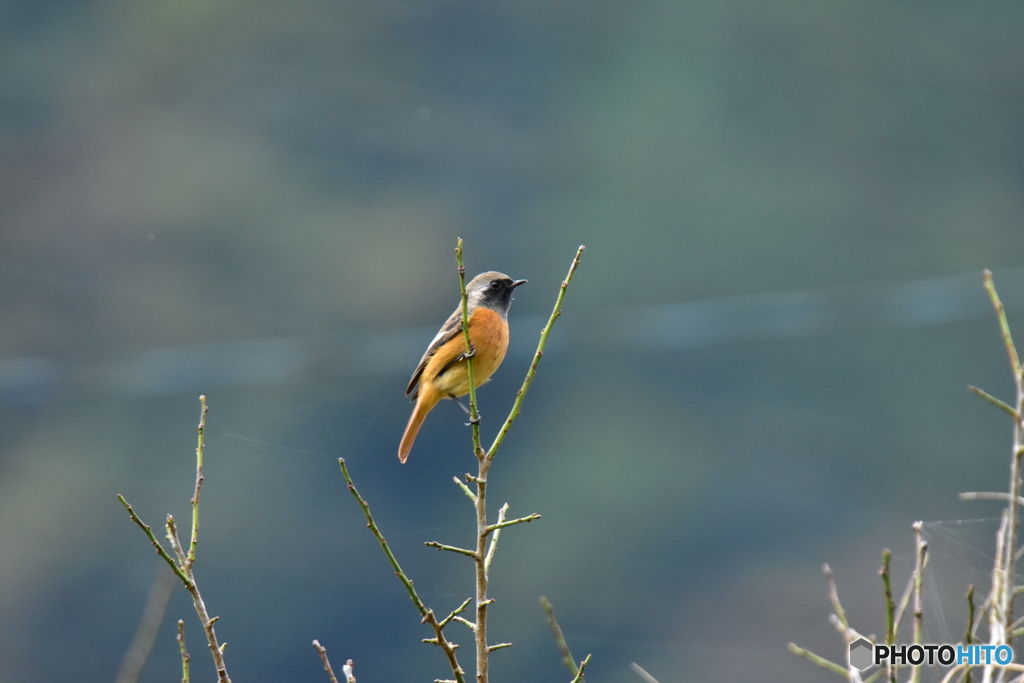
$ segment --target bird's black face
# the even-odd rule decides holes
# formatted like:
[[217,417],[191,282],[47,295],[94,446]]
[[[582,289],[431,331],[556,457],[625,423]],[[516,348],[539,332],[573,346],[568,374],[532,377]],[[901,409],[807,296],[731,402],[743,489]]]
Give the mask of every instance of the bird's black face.
[[481,294],[481,299],[483,304],[491,308],[501,311],[507,311],[511,303],[513,290],[527,281],[523,280],[514,281],[509,277],[491,279],[486,285]]

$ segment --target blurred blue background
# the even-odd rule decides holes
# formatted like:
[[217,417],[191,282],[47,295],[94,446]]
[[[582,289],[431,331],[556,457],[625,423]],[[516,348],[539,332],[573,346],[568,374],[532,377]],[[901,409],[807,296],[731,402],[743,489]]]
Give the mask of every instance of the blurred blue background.
[[[211,405],[197,577],[219,628],[233,680],[326,680],[310,641],[325,644],[337,665],[353,657],[360,682],[446,678],[444,655],[418,641],[429,636],[345,489],[336,461],[343,456],[402,562],[431,606],[445,614],[473,592],[469,562],[423,547],[424,540],[470,544],[472,509],[450,479],[475,467],[461,411],[443,404],[430,416],[406,467],[394,455],[410,408],[402,391],[424,347],[458,300],[453,246],[463,236],[469,275],[494,268],[531,282],[515,293],[510,357],[480,395],[487,441],[508,410],[577,245],[588,247],[523,413],[492,470],[492,504],[544,519],[504,533],[493,573],[492,639],[516,644],[493,655],[493,680],[568,681],[536,600],[549,596],[577,658],[593,651],[590,681],[632,681],[634,660],[662,681],[812,681],[827,675],[784,649],[792,639],[834,659],[843,656],[818,567],[830,561],[856,627],[870,634],[885,629],[877,569],[882,546],[894,548],[898,587],[912,565],[911,521],[994,517],[997,504],[957,502],[957,491],[1005,489],[1011,429],[1004,415],[965,392],[967,383],[1013,398],[1005,352],[980,277],[990,267],[1024,337],[1024,8],[1015,2],[532,2],[24,2],[0,2],[0,632],[0,680],[113,681],[161,563],[114,497],[122,492],[150,525],[188,517],[200,392]],[[934,567],[930,641],[962,632],[966,581],[984,582],[986,530],[976,568],[965,539]],[[190,601],[179,587],[142,681],[179,678],[172,622],[184,617],[195,679],[214,675]],[[466,667],[473,666],[469,634],[454,626]]]

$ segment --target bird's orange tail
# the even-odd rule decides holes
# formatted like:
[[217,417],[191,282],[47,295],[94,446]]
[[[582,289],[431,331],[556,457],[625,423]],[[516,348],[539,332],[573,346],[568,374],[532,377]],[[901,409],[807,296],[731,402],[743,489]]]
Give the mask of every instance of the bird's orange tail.
[[428,413],[436,406],[440,399],[440,394],[427,382],[425,386],[421,384],[417,401],[406,428],[399,446],[398,455],[400,462],[405,463],[425,418]]

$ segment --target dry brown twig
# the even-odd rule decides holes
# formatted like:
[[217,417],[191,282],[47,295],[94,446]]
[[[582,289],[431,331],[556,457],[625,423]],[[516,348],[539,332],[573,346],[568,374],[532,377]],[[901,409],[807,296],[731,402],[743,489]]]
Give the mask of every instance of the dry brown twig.
[[[325,669],[332,683],[339,683],[337,678],[329,661],[327,650],[315,639],[311,642],[320,656]],[[346,679],[346,683],[357,683],[353,673],[353,660],[349,659],[343,667],[343,673]]]

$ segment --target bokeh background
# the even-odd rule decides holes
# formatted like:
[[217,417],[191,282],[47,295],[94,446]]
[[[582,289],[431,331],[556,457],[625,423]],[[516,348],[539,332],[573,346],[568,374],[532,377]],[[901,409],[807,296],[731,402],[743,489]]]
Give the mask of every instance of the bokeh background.
[[[422,547],[425,540],[470,544],[472,509],[450,480],[474,467],[461,411],[443,404],[430,417],[405,467],[394,456],[410,408],[402,390],[425,345],[458,300],[452,247],[464,237],[469,274],[494,268],[528,280],[512,307],[513,344],[504,366],[480,393],[487,439],[505,415],[577,245],[588,247],[522,415],[492,471],[492,501],[544,519],[504,533],[493,573],[492,637],[516,645],[493,655],[494,680],[568,681],[536,600],[550,597],[577,658],[593,652],[590,681],[640,680],[628,667],[634,660],[662,681],[812,681],[832,676],[785,651],[789,640],[841,658],[819,565],[830,561],[856,627],[881,634],[880,549],[891,546],[899,588],[912,566],[911,522],[922,518],[934,547],[926,640],[962,633],[966,583],[983,588],[997,504],[958,502],[957,491],[1005,489],[1011,430],[1005,416],[964,391],[969,382],[1011,399],[1012,383],[980,273],[990,267],[1024,337],[1024,10],[1018,2],[896,1],[401,2],[397,1],[3,2],[0,9],[0,680],[113,681],[161,563],[114,497],[122,492],[150,524],[188,516],[200,392],[211,405],[197,577],[224,641],[234,681],[326,680],[310,640],[324,642],[337,665],[353,657],[360,683],[446,678],[443,654],[418,640],[429,636],[343,485],[336,458],[345,457],[400,559],[431,606],[445,613],[473,592],[469,562]],[[184,617],[196,679],[214,675],[191,604],[179,587],[142,681],[180,678],[172,622]],[[468,634],[453,626],[467,667],[473,665]]]

